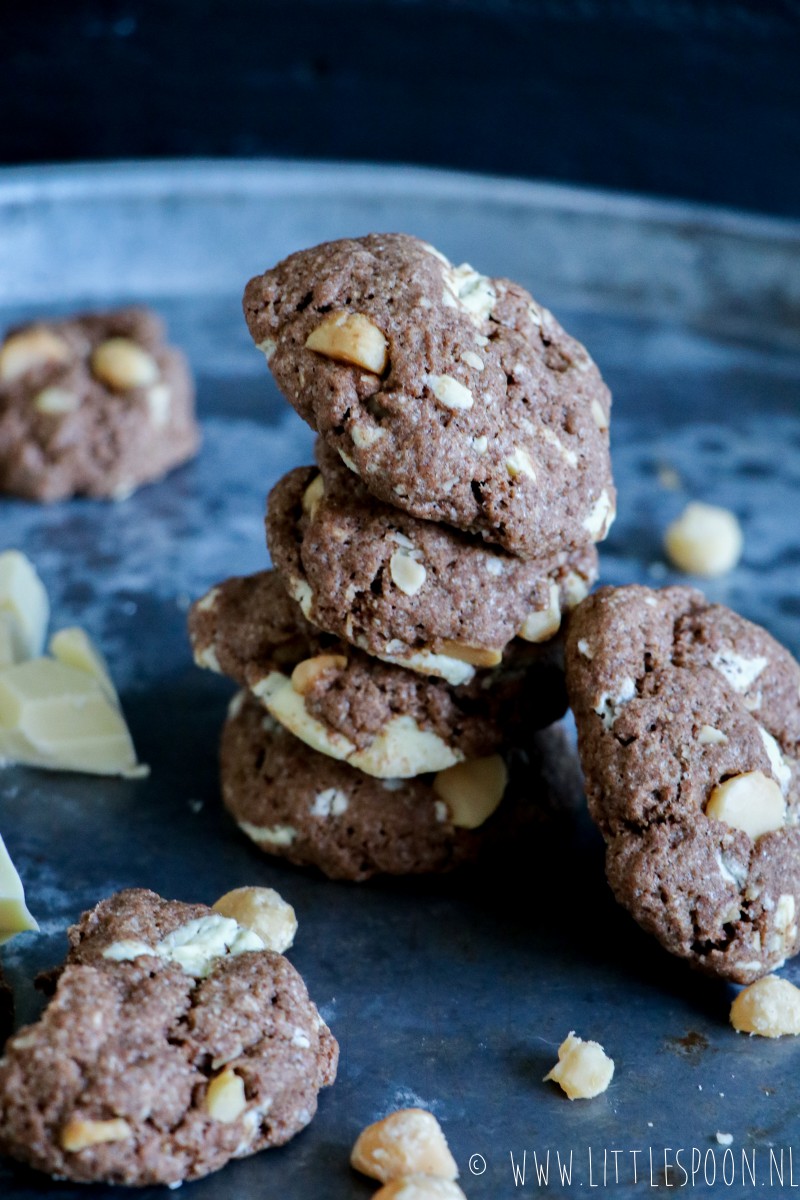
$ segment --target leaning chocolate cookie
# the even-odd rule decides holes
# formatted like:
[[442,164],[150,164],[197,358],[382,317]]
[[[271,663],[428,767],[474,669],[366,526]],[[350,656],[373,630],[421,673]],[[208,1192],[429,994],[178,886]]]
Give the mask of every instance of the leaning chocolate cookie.
[[243,691],[234,697],[222,735],[220,754],[222,797],[241,830],[266,853],[281,856],[296,864],[314,866],[333,879],[363,880],[377,873],[400,875],[448,871],[476,857],[486,838],[494,832],[508,779],[507,768],[500,754],[461,764],[435,774],[406,779],[377,779],[339,760],[311,751],[270,717],[253,696]]
[[188,621],[196,663],[228,675],[251,690],[275,719],[313,749],[379,778],[405,778],[449,767],[459,761],[489,755],[559,718],[566,707],[559,648],[512,644],[499,666],[460,688],[373,660],[361,651],[312,627],[273,571],[250,576],[232,578],[216,586],[193,606]]
[[458,684],[471,679],[475,669],[500,664],[504,649],[516,635],[535,644],[552,638],[559,630],[563,613],[586,596],[597,575],[597,551],[591,543],[573,552],[560,551],[538,560],[522,560],[448,527],[414,518],[372,498],[327,447],[319,446],[321,473],[312,468],[296,468],[281,479],[269,497],[267,529],[270,554],[288,589],[312,623],[384,660]]
[[297,253],[247,284],[243,303],[247,324],[284,395],[376,497],[415,516],[473,532],[521,557],[534,558],[603,539],[614,517],[615,497],[608,454],[610,395],[588,353],[524,289],[507,280],[486,278],[466,265],[457,268],[428,244],[404,234],[376,235],[333,242]]
[[177,1184],[209,1174],[229,1161],[287,1141],[310,1122],[316,1110],[318,1090],[334,1081],[339,1047],[310,1000],[300,975],[283,956],[267,949],[257,932],[204,906],[169,902],[148,891],[135,889],[118,893],[100,904],[69,931],[71,947],[53,996],[39,1021],[20,1030],[7,1044],[0,1065],[0,1150],[50,1175],[77,1181],[137,1185]]
[[39,321],[11,330],[0,347],[0,491],[40,501],[56,501],[75,495],[122,498],[192,457],[199,446],[199,431],[194,414],[194,386],[182,353],[165,343],[162,322],[147,309],[127,308],[55,321]]
[[800,770],[800,668],[789,653],[761,628],[688,588],[670,588],[657,592],[642,587],[602,588],[574,611],[568,629],[566,655],[567,687],[576,720],[590,809],[605,838],[607,876],[617,899],[669,950],[707,972],[745,984],[773,970],[800,948],[797,914],[800,897]]

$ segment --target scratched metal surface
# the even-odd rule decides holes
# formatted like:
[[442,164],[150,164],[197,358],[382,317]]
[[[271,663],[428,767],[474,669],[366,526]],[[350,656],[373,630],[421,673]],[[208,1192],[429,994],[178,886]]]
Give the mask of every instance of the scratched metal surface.
[[[605,581],[669,581],[659,546],[664,526],[690,496],[729,505],[742,517],[747,542],[742,566],[707,592],[757,620],[800,653],[800,227],[723,213],[515,182],[407,170],[270,163],[11,170],[0,176],[0,319],[4,325],[28,315],[125,300],[149,301],[163,313],[197,371],[205,444],[198,461],[119,505],[77,501],[45,509],[0,499],[0,548],[20,546],[33,558],[49,586],[56,625],[81,622],[109,656],[141,756],[153,766],[148,781],[122,782],[10,769],[0,772],[0,828],[20,868],[43,932],[18,938],[1,955],[15,986],[20,1020],[37,1012],[32,975],[62,957],[65,926],[100,897],[124,885],[148,885],[165,895],[207,901],[244,881],[274,885],[296,905],[301,925],[292,957],[342,1045],[340,1074],[311,1128],[286,1148],[236,1163],[190,1188],[197,1199],[367,1197],[374,1188],[348,1170],[348,1150],[360,1127],[397,1106],[418,1102],[438,1113],[454,1151],[469,1198],[499,1200],[537,1191],[532,1160],[551,1154],[546,1195],[581,1195],[599,1182],[614,1196],[639,1196],[684,1180],[674,1163],[679,1148],[695,1195],[753,1195],[741,1156],[756,1164],[756,1188],[779,1195],[800,1179],[798,1046],[738,1037],[726,1025],[731,989],[696,977],[653,945],[612,902],[604,883],[599,840],[581,815],[560,828],[558,839],[524,846],[513,867],[459,879],[344,886],[271,862],[244,841],[220,809],[214,747],[229,687],[192,667],[184,631],[186,603],[222,576],[264,566],[262,514],[265,491],[288,466],[308,461],[311,435],[281,401],[246,333],[238,303],[245,279],[294,248],[333,236],[385,228],[413,231],[488,272],[517,276],[590,347],[616,394],[613,439],[620,514],[601,558]],[[571,1104],[541,1079],[569,1029],[602,1042],[617,1062],[609,1092],[592,1102]],[[7,1200],[86,1194],[2,1163],[0,1193]],[[527,1151],[527,1181],[517,1187],[511,1165]],[[559,1181],[556,1154],[572,1166],[571,1182]],[[734,1136],[728,1158],[716,1132]],[[789,963],[784,974],[800,983],[800,966]]]

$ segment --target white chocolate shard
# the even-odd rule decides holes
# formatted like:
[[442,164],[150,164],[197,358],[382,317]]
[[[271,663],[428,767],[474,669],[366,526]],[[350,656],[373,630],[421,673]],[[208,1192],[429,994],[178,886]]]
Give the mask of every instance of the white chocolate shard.
[[181,926],[152,946],[140,941],[128,939],[112,943],[103,953],[104,958],[114,961],[131,961],[142,956],[154,956],[179,965],[184,973],[195,978],[205,978],[213,969],[218,959],[230,955],[234,956],[247,952],[265,949],[265,943],[253,929],[241,926],[236,920],[216,913],[195,919]]
[[[18,550],[8,550],[0,554],[0,613],[7,631],[5,644],[13,643],[13,663],[40,655],[43,650],[49,617],[49,603],[46,589],[29,559]],[[0,666],[9,665],[0,658]]]
[[118,704],[118,697],[105,658],[83,629],[76,627],[67,627],[56,633],[51,639],[49,646],[50,655],[64,664],[86,672],[95,677],[111,700]]
[[27,908],[22,882],[3,841],[0,836],[0,944],[3,944],[18,933],[28,931],[36,931],[39,927],[36,921]]
[[131,737],[119,708],[109,697],[103,685],[89,672],[49,658],[35,658],[0,671],[0,758],[27,765],[59,770],[72,770],[95,774],[128,775],[136,772],[138,766]]

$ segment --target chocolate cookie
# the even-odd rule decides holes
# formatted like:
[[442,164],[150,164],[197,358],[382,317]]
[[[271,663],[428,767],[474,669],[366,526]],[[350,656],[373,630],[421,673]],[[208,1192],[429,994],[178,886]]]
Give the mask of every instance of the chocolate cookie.
[[613,518],[615,501],[608,449],[610,395],[588,353],[522,288],[508,280],[483,277],[466,264],[457,268],[429,245],[407,235],[387,234],[333,242],[296,253],[246,286],[243,309],[253,339],[264,352],[279,387],[300,414],[342,458],[376,497],[419,518],[445,523],[476,534],[522,557],[535,558],[603,539]]
[[59,1178],[132,1185],[176,1184],[209,1174],[231,1160],[289,1140],[310,1122],[316,1110],[318,1090],[334,1081],[339,1047],[318,1014],[298,973],[284,957],[268,950],[254,932],[203,906],[164,901],[151,892],[135,889],[121,892],[102,902],[69,931],[70,950],[54,995],[38,1023],[23,1028],[9,1042],[0,1063],[0,1150]]
[[199,432],[194,415],[194,389],[187,364],[181,352],[165,344],[162,322],[146,309],[127,308],[109,312],[83,315],[59,321],[40,321],[11,330],[0,347],[0,491],[40,501],[55,501],[75,495],[122,498],[192,457],[199,446]]
[[471,678],[475,667],[495,666],[502,660],[503,649],[517,635],[533,643],[550,639],[560,628],[562,611],[584,599],[597,575],[597,552],[592,544],[570,553],[562,551],[543,560],[521,560],[448,527],[416,519],[373,499],[327,447],[319,446],[321,474],[310,468],[296,468],[281,479],[269,497],[267,532],[271,557],[287,588],[310,621],[381,659],[458,684]]
[[[476,857],[485,839],[494,833],[499,817],[495,812],[505,793],[507,774],[502,758],[495,756],[453,767],[434,776],[379,780],[327,755],[312,752],[271,718],[253,696],[243,691],[234,697],[221,739],[221,783],[224,803],[244,833],[266,852],[286,858],[298,865],[314,865],[331,878],[363,880],[377,873],[397,875],[447,871]],[[474,769],[477,783],[465,782]]]
[[370,659],[366,654],[313,628],[272,571],[222,582],[193,606],[188,620],[197,664],[220,671],[253,691],[278,721],[313,749],[380,778],[408,777],[446,768],[461,760],[485,756],[563,715],[565,704],[558,648],[513,644],[497,668],[458,688]]
[[601,588],[574,611],[568,629],[566,656],[568,694],[575,715],[591,813],[607,842],[606,874],[617,899],[668,949],[706,972],[745,984],[774,969],[800,947],[796,916],[800,898],[800,696],[800,668],[791,655],[763,630],[722,606],[709,604],[697,590],[675,587],[656,592],[640,587]]

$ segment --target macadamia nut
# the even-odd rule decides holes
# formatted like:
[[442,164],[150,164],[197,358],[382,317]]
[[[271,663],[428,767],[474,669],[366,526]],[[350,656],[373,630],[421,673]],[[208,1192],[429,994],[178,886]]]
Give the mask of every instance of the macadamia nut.
[[730,1012],[730,1022],[736,1031],[770,1038],[800,1034],[800,989],[788,981],[775,975],[769,975],[746,987],[733,1001]]
[[664,543],[666,552],[673,565],[683,572],[706,578],[712,578],[725,574],[736,566],[741,556],[743,545],[742,531],[736,516],[726,509],[694,501],[688,505],[680,517],[670,525],[666,533]]
[[397,1111],[364,1129],[357,1139],[351,1154],[351,1164],[357,1170],[384,1183],[416,1175],[426,1175],[450,1181],[457,1177],[458,1170],[438,1121],[430,1112],[416,1108]]
[[570,1100],[596,1097],[608,1088],[614,1073],[614,1062],[605,1052],[599,1043],[592,1041],[584,1041],[571,1031],[558,1050],[558,1062],[543,1079],[558,1083]]

